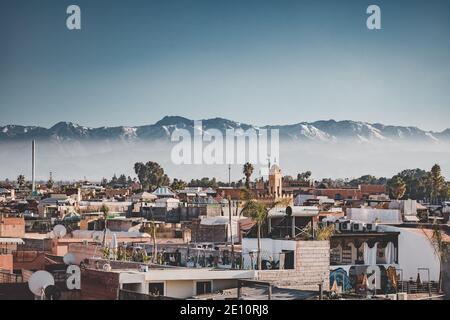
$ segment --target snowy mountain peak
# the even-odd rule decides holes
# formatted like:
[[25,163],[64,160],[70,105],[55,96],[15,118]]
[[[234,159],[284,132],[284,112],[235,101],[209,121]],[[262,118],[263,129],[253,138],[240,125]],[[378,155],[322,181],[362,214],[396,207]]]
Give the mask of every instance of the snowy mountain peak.
[[[241,129],[245,131],[249,129],[279,129],[280,140],[297,141],[328,141],[353,140],[362,142],[391,140],[389,141],[406,140],[436,142],[444,140],[450,142],[450,128],[440,132],[433,132],[425,131],[415,127],[396,126],[347,120],[342,121],[328,120],[322,120],[309,123],[305,122],[289,125],[268,125],[260,127],[217,117],[215,118],[202,120],[203,129],[218,129],[224,133],[229,129]],[[8,125],[0,127],[0,141],[7,141],[41,139],[64,141],[65,140],[113,140],[117,139],[126,140],[168,140],[171,134],[176,130],[184,129],[193,132],[194,120],[178,116],[166,116],[154,124],[134,127],[130,126],[107,127],[91,128],[70,122],[59,122],[50,128],[32,126]]]

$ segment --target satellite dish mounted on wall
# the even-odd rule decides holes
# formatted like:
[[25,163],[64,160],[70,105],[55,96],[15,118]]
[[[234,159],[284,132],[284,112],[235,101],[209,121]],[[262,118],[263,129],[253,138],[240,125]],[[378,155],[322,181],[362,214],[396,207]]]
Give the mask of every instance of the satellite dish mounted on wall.
[[53,232],[54,234],[57,238],[61,238],[65,236],[67,232],[66,228],[62,225],[57,225],[53,228]]
[[290,206],[286,207],[286,215],[289,217],[293,216],[292,215],[292,208],[293,207]]
[[53,285],[49,285],[44,289],[45,299],[48,300],[59,300],[61,297],[61,291],[57,286]]
[[76,258],[74,254],[69,252],[64,255],[63,260],[66,265],[75,265],[76,263]]
[[49,286],[54,286],[55,282],[54,278],[53,277],[49,272],[40,270],[42,271],[40,271],[34,272],[28,281],[28,285],[30,290],[35,296],[44,297],[45,295],[45,289]]

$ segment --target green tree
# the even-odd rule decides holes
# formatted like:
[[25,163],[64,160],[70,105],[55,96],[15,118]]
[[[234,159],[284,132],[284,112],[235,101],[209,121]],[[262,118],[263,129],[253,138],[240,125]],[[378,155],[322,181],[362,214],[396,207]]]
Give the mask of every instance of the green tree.
[[127,183],[127,179],[125,175],[123,174],[121,174],[117,180],[117,183],[121,185],[126,185]]
[[261,228],[264,223],[267,216],[268,212],[265,206],[261,203],[255,200],[251,199],[246,201],[242,209],[241,213],[245,216],[251,218],[254,223],[256,223],[257,229],[257,262],[258,270],[261,270],[262,265],[261,254]]
[[145,190],[153,189],[162,186],[170,186],[170,180],[168,176],[164,173],[164,169],[156,162],[149,161],[145,164],[140,162],[136,163],[134,167],[135,172],[141,184]]
[[125,183],[129,186],[132,185],[134,181],[133,180],[129,175],[127,178],[127,183]]
[[116,175],[117,174],[114,174],[109,183],[110,186],[113,186],[117,184],[118,183],[118,179]]
[[213,188],[217,188],[219,185],[219,184],[214,176],[211,180],[207,177],[203,177],[202,179],[193,179],[189,182],[188,186],[191,187]]
[[102,178],[100,185],[103,187],[106,187],[108,184],[108,180],[106,178]]
[[430,179],[431,198],[436,198],[442,196],[445,192],[446,194],[446,184],[445,179],[442,175],[440,166],[436,163],[432,168],[431,170]]
[[48,189],[52,189],[54,185],[54,182],[52,178],[51,178],[47,181],[46,185]]
[[416,169],[410,169],[404,170],[397,174],[397,176],[401,177],[405,183],[406,187],[406,191],[404,196],[409,199],[422,200],[429,196],[429,172],[418,168]]
[[310,171],[305,171],[307,172],[298,173],[297,175],[297,179],[298,181],[307,182],[310,178],[312,174],[312,172]]
[[241,212],[243,216],[251,218],[257,227],[257,264],[258,270],[262,270],[261,246],[261,242],[262,228],[268,216],[269,211],[273,208],[277,206],[288,206],[288,200],[285,200],[273,202],[261,202],[256,200],[252,198],[251,193],[248,189],[244,189],[241,193],[241,199],[244,203]]
[[391,195],[394,199],[400,199],[405,195],[406,189],[406,185],[402,178],[399,176],[395,176],[390,180],[389,184],[389,188]]
[[180,180],[175,178],[170,186],[172,190],[181,190],[186,188],[187,184],[187,183],[180,179]]
[[250,178],[253,173],[254,169],[253,165],[251,163],[247,162],[246,164],[245,162],[243,169],[243,173],[245,176],[245,185],[247,189],[250,189]]

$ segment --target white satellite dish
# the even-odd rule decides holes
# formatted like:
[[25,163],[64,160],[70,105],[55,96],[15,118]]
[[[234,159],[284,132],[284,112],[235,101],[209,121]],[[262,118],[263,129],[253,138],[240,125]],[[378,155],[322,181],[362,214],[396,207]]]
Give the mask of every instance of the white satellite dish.
[[28,285],[31,292],[35,295],[41,297],[43,296],[45,288],[56,283],[53,277],[49,272],[40,270],[42,271],[40,271],[34,272],[28,281]]
[[61,238],[65,236],[67,232],[65,227],[62,225],[57,225],[53,228],[53,232],[57,238]]
[[47,233],[47,237],[51,239],[54,239],[55,237],[55,235],[53,231],[49,231],[51,232]]
[[63,260],[66,265],[75,265],[76,263],[76,258],[74,254],[69,252],[64,255]]

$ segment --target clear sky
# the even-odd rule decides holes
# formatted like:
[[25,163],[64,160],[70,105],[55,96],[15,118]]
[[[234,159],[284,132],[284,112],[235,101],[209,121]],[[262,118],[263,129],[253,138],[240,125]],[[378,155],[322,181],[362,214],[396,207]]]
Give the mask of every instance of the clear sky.
[[[450,0],[370,0],[308,0],[40,0],[0,0],[0,125],[15,124],[50,126],[59,121],[70,121],[89,126],[138,125],[154,123],[165,115],[179,115],[191,118],[223,117],[254,124],[284,124],[323,119],[352,120],[414,126],[437,131],[450,127]],[[82,12],[82,31],[69,31],[66,27],[66,7],[71,4],[79,4]],[[380,5],[382,12],[382,31],[371,31],[366,28],[366,8],[371,4]]]

